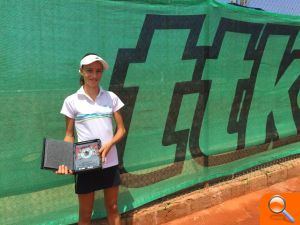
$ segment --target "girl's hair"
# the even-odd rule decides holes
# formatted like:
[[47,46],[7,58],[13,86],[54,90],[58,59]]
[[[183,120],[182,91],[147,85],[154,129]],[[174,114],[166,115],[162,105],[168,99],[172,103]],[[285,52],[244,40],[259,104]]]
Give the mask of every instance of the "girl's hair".
[[[80,81],[79,79],[80,85],[84,85],[84,79],[82,75],[80,75]],[[90,55],[98,55],[95,53],[87,53],[80,59],[82,59],[87,56]],[[81,69],[81,68],[80,67],[80,69]]]
[[85,84],[84,79],[82,75],[80,75],[80,77],[79,81],[81,86],[83,86]]

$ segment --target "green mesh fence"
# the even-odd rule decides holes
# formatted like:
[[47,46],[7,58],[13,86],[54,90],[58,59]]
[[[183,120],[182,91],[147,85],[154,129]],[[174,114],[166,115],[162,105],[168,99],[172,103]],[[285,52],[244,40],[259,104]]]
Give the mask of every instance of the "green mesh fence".
[[[59,113],[64,98],[79,88],[78,62],[86,52],[97,52],[109,62],[110,68],[103,77],[100,85],[115,92],[126,104],[123,113],[128,135],[118,147],[123,184],[120,191],[119,210],[124,213],[154,200],[196,184],[236,173],[267,162],[300,153],[299,138],[300,123],[299,98],[300,39],[299,32],[300,18],[263,12],[222,4],[212,0],[185,1],[181,0],[167,1],[105,1],[79,0],[23,1],[1,1],[0,44],[0,134],[1,140],[0,171],[0,224],[69,224],[77,221],[77,198],[74,193],[73,176],[58,176],[48,171],[39,170],[43,137],[63,139],[65,127],[64,118]],[[104,217],[103,195],[99,191],[95,205],[94,218]]]

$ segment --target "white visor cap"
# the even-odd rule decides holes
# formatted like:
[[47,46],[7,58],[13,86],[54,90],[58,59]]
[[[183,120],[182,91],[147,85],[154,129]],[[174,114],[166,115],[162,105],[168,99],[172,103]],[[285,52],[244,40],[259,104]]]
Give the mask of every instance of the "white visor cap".
[[92,63],[96,61],[98,61],[102,64],[103,68],[103,70],[107,70],[109,67],[107,62],[103,59],[97,55],[93,54],[89,55],[88,55],[83,58],[80,62],[80,69],[81,69],[83,65],[87,65]]

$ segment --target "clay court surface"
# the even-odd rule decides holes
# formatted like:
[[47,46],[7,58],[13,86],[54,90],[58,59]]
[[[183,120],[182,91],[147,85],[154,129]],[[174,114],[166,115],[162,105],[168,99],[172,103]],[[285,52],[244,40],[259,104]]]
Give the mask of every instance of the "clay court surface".
[[[207,209],[202,210],[164,224],[165,225],[237,225],[256,225],[260,224],[260,218],[259,207],[260,201],[263,196],[268,193],[273,193],[300,192],[300,176],[287,180],[257,191],[243,195],[239,197],[228,200],[220,204]],[[300,217],[300,213],[294,217]],[[287,224],[293,224],[288,222],[287,222]]]

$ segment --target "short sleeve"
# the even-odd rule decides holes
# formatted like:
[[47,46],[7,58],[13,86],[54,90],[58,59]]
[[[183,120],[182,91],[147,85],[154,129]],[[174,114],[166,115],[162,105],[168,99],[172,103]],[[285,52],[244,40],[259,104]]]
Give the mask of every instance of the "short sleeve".
[[110,92],[111,96],[113,100],[113,104],[112,111],[115,112],[122,108],[124,105],[124,104],[118,96],[112,92]]
[[65,99],[62,107],[60,113],[70,118],[74,119],[75,117],[75,113],[71,98],[70,96]]

